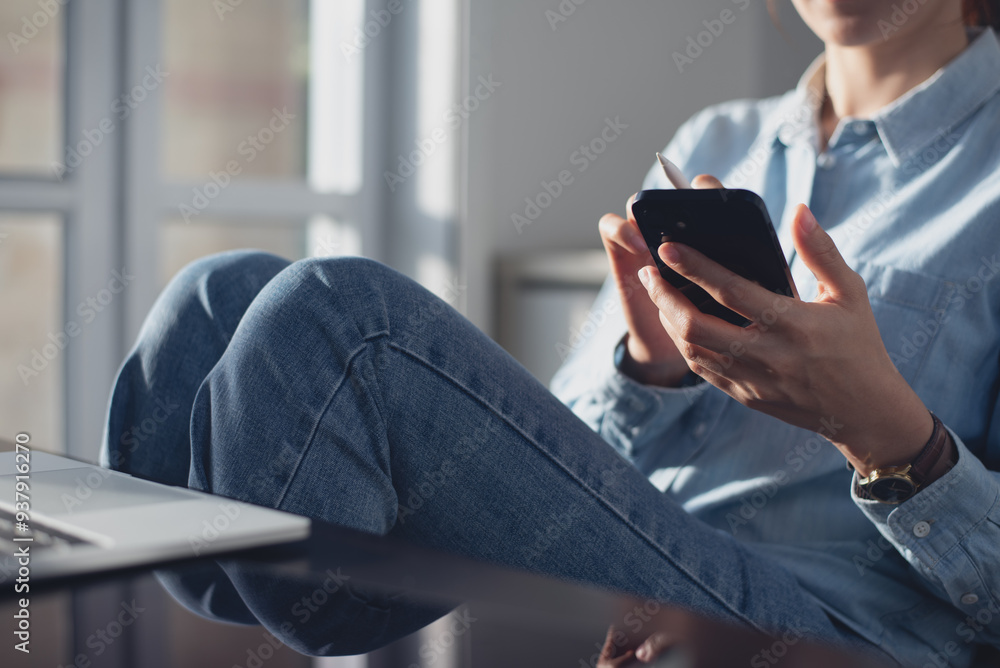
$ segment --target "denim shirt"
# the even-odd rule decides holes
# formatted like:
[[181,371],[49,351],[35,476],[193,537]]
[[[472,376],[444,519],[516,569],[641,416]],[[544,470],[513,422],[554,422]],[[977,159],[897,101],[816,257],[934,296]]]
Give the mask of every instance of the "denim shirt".
[[[790,224],[795,204],[805,202],[832,237],[849,265],[863,277],[883,341],[899,372],[952,433],[960,455],[956,467],[900,506],[858,499],[844,457],[817,432],[848,423],[850,415],[827,416],[809,432],[745,407],[708,383],[677,389],[644,386],[617,372],[612,353],[626,329],[613,285],[607,283],[590,320],[603,323],[589,339],[574,342],[573,352],[551,384],[555,394],[691,514],[749,544],[791,572],[828,613],[908,665],[968,665],[979,643],[1000,645],[1000,406],[998,399],[1000,352],[1000,79],[1000,46],[993,30],[971,30],[969,47],[932,77],[867,119],[842,118],[824,151],[819,152],[818,111],[824,84],[822,56],[805,74],[796,90],[772,99],[725,103],[697,114],[682,126],[664,153],[688,175],[713,174],[729,187],[752,189],[766,201],[802,300],[816,298],[816,279],[793,251]],[[643,188],[669,188],[658,166],[652,168]]]

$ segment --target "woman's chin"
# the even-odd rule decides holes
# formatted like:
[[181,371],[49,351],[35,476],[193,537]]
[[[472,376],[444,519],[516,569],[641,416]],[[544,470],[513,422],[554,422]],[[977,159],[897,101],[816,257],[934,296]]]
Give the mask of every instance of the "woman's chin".
[[819,21],[817,25],[811,26],[813,30],[825,44],[846,47],[858,47],[883,42],[891,35],[884,34],[880,27],[880,18],[870,15],[840,15],[825,18]]

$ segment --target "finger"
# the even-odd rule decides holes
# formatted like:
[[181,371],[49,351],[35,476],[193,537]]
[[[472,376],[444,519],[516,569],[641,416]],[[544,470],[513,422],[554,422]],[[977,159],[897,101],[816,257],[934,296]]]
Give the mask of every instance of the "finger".
[[646,663],[650,662],[661,655],[666,650],[673,645],[674,641],[673,637],[662,631],[658,631],[645,640],[636,651],[636,656],[641,662]]
[[627,199],[626,209],[627,215],[627,219],[631,221],[635,221],[634,212],[633,214],[632,206],[638,194],[639,193],[635,193]]
[[630,665],[634,665],[632,659],[634,655],[634,651],[630,650],[620,656],[611,658],[599,657],[598,661],[595,668],[624,668]]
[[615,214],[607,213],[599,220],[599,231],[606,245],[610,242],[627,250],[634,255],[649,255],[649,250],[634,220],[627,220]]
[[605,641],[600,653],[600,658],[605,659],[610,659],[615,657],[616,651],[616,647],[613,641],[613,636],[616,628],[612,625],[608,629],[606,636]]
[[729,379],[722,375],[732,368],[734,363],[737,358],[728,353],[714,351],[697,344],[682,341],[677,347],[682,353],[690,371],[707,380],[715,375],[729,384]]
[[664,324],[681,353],[685,355],[690,345],[696,345],[713,352],[725,352],[733,341],[742,341],[747,337],[744,329],[713,316],[701,312],[679,290],[663,279],[655,268],[647,266],[638,271],[639,278],[651,299],[660,312]]
[[688,365],[691,371],[708,383],[716,387],[732,397],[737,398],[738,384],[721,373],[726,370],[724,364],[707,360],[708,355],[703,355],[698,356],[697,360],[690,360]]
[[624,665],[630,660],[634,652],[630,650],[619,654],[618,647],[614,641],[614,634],[618,631],[613,624],[609,627],[604,644],[600,652],[596,668],[617,668]]
[[671,268],[701,287],[718,302],[754,322],[760,321],[766,309],[774,309],[782,297],[720,265],[689,246],[677,243],[668,243],[660,246],[659,251],[660,258]]
[[691,183],[694,189],[719,189],[724,187],[721,181],[710,175],[704,174],[698,174]]
[[796,208],[793,220],[793,241],[799,256],[821,284],[821,297],[824,292],[832,293],[835,297],[847,297],[858,296],[859,289],[865,293],[863,281],[857,273],[853,271],[843,258],[829,234],[820,226],[806,205],[801,204]]
[[[750,388],[764,386],[773,379],[774,371],[766,363],[762,364],[760,359],[745,345],[733,346],[726,352],[717,352],[684,341],[677,336],[669,322],[661,315],[661,322],[685,360],[690,371],[742,403],[757,396]],[[752,334],[747,341],[755,340]]]

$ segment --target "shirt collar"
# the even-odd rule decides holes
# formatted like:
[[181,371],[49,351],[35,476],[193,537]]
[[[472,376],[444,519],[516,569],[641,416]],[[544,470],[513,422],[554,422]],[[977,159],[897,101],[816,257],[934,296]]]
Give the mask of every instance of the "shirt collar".
[[[1000,44],[993,29],[969,29],[970,44],[962,53],[926,80],[880,110],[873,118],[883,144],[894,165],[899,166],[964,121],[1000,89]],[[775,137],[787,146],[796,141],[810,141],[814,147],[818,145],[819,112],[825,95],[825,56],[820,54],[803,74],[796,89],[787,96],[779,111]]]

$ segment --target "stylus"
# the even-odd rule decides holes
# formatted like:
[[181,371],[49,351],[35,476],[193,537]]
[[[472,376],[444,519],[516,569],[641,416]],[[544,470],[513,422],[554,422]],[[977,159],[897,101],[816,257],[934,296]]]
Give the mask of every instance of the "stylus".
[[661,153],[657,152],[656,155],[658,160],[661,165],[666,176],[675,189],[691,189],[692,185],[682,173],[677,166],[664,157]]

